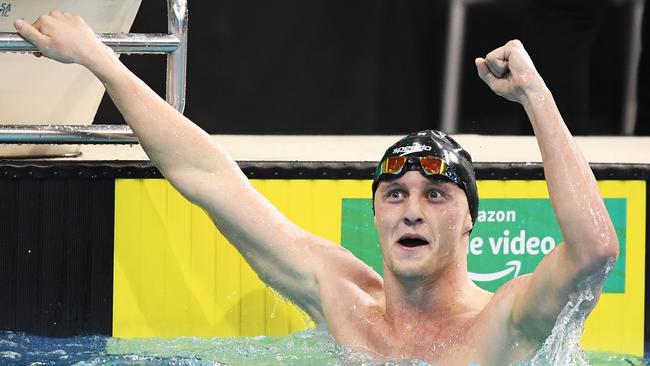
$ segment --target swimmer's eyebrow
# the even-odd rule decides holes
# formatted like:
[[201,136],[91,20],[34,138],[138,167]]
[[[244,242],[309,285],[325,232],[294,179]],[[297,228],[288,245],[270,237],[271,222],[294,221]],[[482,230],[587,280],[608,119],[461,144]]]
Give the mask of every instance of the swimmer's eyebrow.
[[426,189],[434,189],[439,190],[446,193],[446,194],[450,194],[454,191],[453,189],[456,185],[452,182],[449,181],[445,179],[436,179],[432,180],[430,179],[428,183],[423,187]]
[[453,185],[453,183],[449,181],[442,178],[441,179],[431,178],[432,179],[428,179],[428,181],[427,185],[439,187],[447,187],[451,185]]
[[397,181],[391,181],[393,182],[388,182],[384,184],[381,186],[381,190],[383,191],[395,188],[402,188],[404,187],[403,184],[402,184]]
[[[425,182],[425,187],[430,188],[445,189],[454,184],[444,179],[428,179],[426,184]],[[380,186],[379,191],[384,192],[393,189],[398,188],[405,189],[407,188],[404,184],[397,180],[394,181],[386,182]]]

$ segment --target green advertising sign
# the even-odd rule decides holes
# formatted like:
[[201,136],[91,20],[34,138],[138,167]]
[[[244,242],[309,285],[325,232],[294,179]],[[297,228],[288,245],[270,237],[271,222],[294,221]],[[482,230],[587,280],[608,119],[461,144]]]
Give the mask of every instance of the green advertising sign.
[[[477,221],[469,241],[468,268],[472,279],[485,290],[494,291],[502,285],[515,277],[532,272],[544,256],[556,246],[562,243],[562,236],[549,199],[525,198],[509,199],[481,199]],[[341,240],[341,244],[382,275],[382,260],[378,237],[373,221],[373,213],[370,199],[343,199]],[[617,233],[620,245],[620,254],[614,270],[609,276],[604,286],[604,293],[625,293],[626,217],[626,198],[606,198],[605,203]]]

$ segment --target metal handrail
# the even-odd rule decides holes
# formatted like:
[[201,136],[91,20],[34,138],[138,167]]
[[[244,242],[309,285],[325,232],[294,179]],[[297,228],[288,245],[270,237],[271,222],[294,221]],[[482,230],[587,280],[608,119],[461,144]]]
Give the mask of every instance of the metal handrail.
[[138,144],[137,139],[130,128],[126,125],[15,125],[3,125],[0,131],[0,141],[5,144]]
[[[103,43],[112,49],[115,53],[128,54],[166,54],[176,51],[180,45],[180,41],[175,35],[165,34],[137,34],[131,33],[127,34],[121,33],[97,33],[97,38]],[[0,51],[11,52],[24,52],[33,53],[39,51],[36,47],[16,33],[0,32]]]
[[[168,20],[168,34],[141,34],[97,33],[98,39],[117,53],[134,54],[167,54],[166,89],[166,101],[183,114],[185,103],[187,56],[187,45],[188,15],[187,0],[167,0]],[[137,139],[130,128],[125,125],[90,125],[86,126],[74,125],[0,125],[0,144],[138,144]],[[0,37],[0,52],[37,52],[36,48],[16,33],[9,33],[1,32]]]

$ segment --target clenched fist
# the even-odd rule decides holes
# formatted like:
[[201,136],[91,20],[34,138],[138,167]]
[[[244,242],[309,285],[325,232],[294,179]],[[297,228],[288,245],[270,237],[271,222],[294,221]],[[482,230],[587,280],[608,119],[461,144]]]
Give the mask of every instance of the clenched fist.
[[476,58],[475,62],[479,76],[496,94],[514,102],[524,103],[531,94],[544,90],[546,86],[521,42],[517,40],[513,40],[487,54],[486,58]]

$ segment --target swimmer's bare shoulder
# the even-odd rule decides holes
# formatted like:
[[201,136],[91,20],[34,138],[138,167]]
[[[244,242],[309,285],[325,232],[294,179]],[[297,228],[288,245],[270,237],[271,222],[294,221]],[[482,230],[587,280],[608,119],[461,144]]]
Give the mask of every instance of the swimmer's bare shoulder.
[[322,290],[327,293],[322,296],[323,309],[329,330],[338,342],[359,351],[364,352],[380,361],[391,359],[423,359],[434,364],[449,365],[465,365],[476,363],[483,365],[508,365],[530,360],[541,344],[525,335],[513,323],[512,312],[518,293],[526,288],[531,276],[525,275],[510,281],[503,286],[494,294],[486,292],[475,298],[474,310],[461,314],[449,315],[444,323],[423,325],[418,329],[414,329],[407,335],[397,336],[385,319],[384,292],[380,278],[368,275],[363,282],[357,283],[344,276],[335,278],[323,285]]
[[336,333],[339,328],[338,324],[349,324],[356,319],[364,317],[355,311],[367,311],[381,305],[384,293],[383,280],[380,275],[346,249],[338,245],[332,244],[322,248],[321,254],[325,260],[326,266],[318,275],[319,289],[319,294],[322,308],[323,322],[328,324],[336,340]]
[[513,310],[518,297],[522,291],[526,291],[531,279],[531,275],[523,275],[507,282],[496,291],[481,313],[477,315],[473,328],[468,338],[477,349],[477,361],[482,365],[508,365],[529,361],[538,350],[541,345],[540,340],[533,339],[523,332],[513,317]]
[[[396,338],[384,318],[383,297],[383,290],[358,296],[351,311],[349,298],[342,294],[337,315],[341,321],[329,321],[331,331],[339,342],[373,355],[379,360],[412,358],[423,359],[434,364],[447,365],[512,365],[529,362],[541,348],[548,333],[542,336],[528,329],[536,329],[537,324],[524,324],[514,316],[517,303],[529,289],[534,278],[530,273],[509,281],[492,294],[487,292],[475,298],[476,310],[448,317],[448,324],[432,331],[414,329],[410,338]],[[351,294],[359,291],[351,291],[344,294]]]

